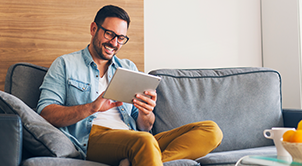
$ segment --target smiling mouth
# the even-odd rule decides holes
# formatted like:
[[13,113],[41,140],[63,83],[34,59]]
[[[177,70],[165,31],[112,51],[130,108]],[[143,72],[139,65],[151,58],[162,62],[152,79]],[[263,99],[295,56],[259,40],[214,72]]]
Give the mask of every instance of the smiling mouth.
[[104,47],[108,53],[112,53],[117,49],[115,47],[107,46],[109,45],[104,45]]
[[105,48],[109,51],[113,51],[114,49],[108,46],[105,46]]

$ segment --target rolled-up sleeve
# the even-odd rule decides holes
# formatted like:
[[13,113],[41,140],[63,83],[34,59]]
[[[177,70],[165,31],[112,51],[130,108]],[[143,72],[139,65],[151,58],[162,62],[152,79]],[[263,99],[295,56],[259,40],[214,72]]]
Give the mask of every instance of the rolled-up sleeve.
[[44,80],[41,86],[40,85],[40,90],[41,92],[39,101],[37,107],[37,113],[39,113],[40,114],[43,109],[47,106],[51,104],[53,104],[64,105],[66,97],[66,88],[65,65],[64,60],[60,57],[53,62],[44,78]]

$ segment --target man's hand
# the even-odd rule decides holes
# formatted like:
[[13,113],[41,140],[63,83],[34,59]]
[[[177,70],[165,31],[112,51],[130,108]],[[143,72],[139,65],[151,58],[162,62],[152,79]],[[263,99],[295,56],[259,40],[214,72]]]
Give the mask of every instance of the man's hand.
[[[153,110],[156,105],[157,95],[156,91],[146,91],[145,90],[144,95],[138,94],[136,96],[137,99],[134,99],[133,102],[135,107],[138,108],[139,112],[138,118],[137,120],[138,128],[141,130],[147,131],[151,130],[152,127],[155,120],[155,117],[153,113]],[[143,101],[140,101],[141,99]],[[139,98],[140,100],[138,100]],[[148,96],[145,96],[146,95]]]
[[92,103],[94,112],[103,112],[108,110],[114,107],[117,107],[122,105],[124,103],[120,102],[112,102],[111,100],[107,99],[106,99],[102,97],[104,92]]

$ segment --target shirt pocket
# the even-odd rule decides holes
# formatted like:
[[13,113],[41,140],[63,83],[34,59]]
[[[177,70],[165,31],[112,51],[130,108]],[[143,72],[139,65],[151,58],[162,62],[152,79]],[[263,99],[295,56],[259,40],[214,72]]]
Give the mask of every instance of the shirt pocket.
[[91,102],[91,96],[90,98],[91,90],[91,84],[87,83],[77,80],[69,78],[68,81],[68,86],[66,99],[67,99],[65,104],[68,106],[70,106],[84,104]]
[[86,91],[90,91],[90,85],[91,84],[87,83],[77,80],[70,78],[68,80],[68,84],[73,87],[83,92]]

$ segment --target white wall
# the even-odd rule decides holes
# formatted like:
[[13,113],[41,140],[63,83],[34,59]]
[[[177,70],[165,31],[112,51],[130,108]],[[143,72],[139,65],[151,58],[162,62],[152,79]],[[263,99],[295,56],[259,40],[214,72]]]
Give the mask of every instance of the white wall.
[[159,68],[206,68],[244,66],[262,66],[261,33],[260,0],[174,0],[144,0],[145,44],[145,72]]
[[268,67],[278,70],[282,77],[282,92],[283,108],[290,108],[301,109],[301,88],[301,61],[300,48],[302,48],[300,40],[300,36],[302,13],[302,0],[186,0],[144,0],[145,34],[145,72],[155,69],[162,68],[206,68],[248,66]]
[[262,13],[263,45],[263,61],[264,67],[267,67],[275,69],[281,74],[282,80],[283,108],[301,108],[301,76],[300,43],[300,31],[299,8],[299,0],[262,0]]

